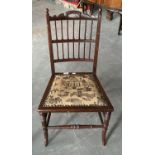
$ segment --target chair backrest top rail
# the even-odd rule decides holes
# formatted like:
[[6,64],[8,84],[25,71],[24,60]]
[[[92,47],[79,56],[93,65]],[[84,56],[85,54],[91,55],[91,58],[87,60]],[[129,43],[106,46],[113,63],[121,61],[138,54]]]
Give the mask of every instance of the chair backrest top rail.
[[88,17],[79,17],[81,18],[74,16],[76,17],[62,17],[52,16],[54,17],[50,16],[49,17],[50,22],[51,21],[55,21],[60,20],[58,21],[65,20],[96,20],[97,22],[97,18],[96,18],[90,17],[92,18]]
[[[73,10],[72,11],[68,11],[64,13],[62,13],[58,15],[50,16],[49,13],[49,9],[46,9],[47,14],[49,15],[49,19],[50,21],[55,20],[53,21],[58,20],[98,20],[98,18],[92,17],[90,17],[86,15],[82,14],[82,12]],[[71,17],[69,16],[72,15],[77,15],[73,17]]]

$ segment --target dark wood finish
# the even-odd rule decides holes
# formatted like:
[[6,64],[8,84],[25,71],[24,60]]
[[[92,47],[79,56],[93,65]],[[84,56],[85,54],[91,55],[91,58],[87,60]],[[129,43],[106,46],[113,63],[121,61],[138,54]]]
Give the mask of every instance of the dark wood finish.
[[47,116],[47,120],[46,124],[48,127],[50,119],[51,115],[50,111]]
[[104,1],[102,3],[106,8],[110,8],[121,9],[122,7],[122,0],[103,0],[105,1],[101,0]]
[[97,42],[93,39],[60,39],[58,40],[53,40],[52,43],[63,43],[76,42],[80,43],[81,42],[88,42],[92,43],[90,42],[94,43]]
[[[91,22],[90,35],[90,40],[92,40],[92,35],[93,23],[93,19]],[[91,52],[91,41],[89,44],[89,58],[90,60]]]
[[[75,23],[74,25],[75,21],[73,19],[73,41],[74,39],[75,41],[74,33],[75,33],[74,29],[75,25],[74,27]],[[73,42],[73,58],[75,58],[74,54],[74,40]]]
[[112,20],[113,18],[113,12],[108,10],[107,9],[106,17],[108,20]]
[[120,13],[120,20],[118,32],[118,35],[121,35],[122,27],[122,13],[120,11],[119,15]]
[[96,40],[95,51],[94,60],[93,69],[93,73],[97,74],[96,73],[97,64],[98,54],[99,46],[100,32],[101,22],[102,12],[100,11],[98,15],[98,20],[97,27]]
[[[78,58],[80,58],[80,43],[81,39],[80,36],[81,24],[81,20],[79,20],[79,34],[77,35],[79,35],[78,39],[80,40],[78,43]],[[80,15],[81,17],[81,14]]]
[[94,5],[98,5],[99,4],[95,1],[97,0],[81,0],[81,2],[80,2],[82,6],[82,11],[84,14],[88,6],[90,7],[90,15],[93,15]]
[[[84,40],[86,40],[86,36],[87,28],[87,20],[85,20],[85,29],[84,36]],[[84,42],[84,54],[83,52],[84,55],[83,56],[85,60],[85,48],[86,44],[85,43],[87,42]]]
[[53,61],[54,57],[53,56],[53,51],[52,53],[53,49],[53,46],[51,44],[52,40],[51,29],[50,20],[49,11],[50,10],[46,9],[46,16],[47,24],[48,38],[49,52],[50,57],[51,69],[52,74],[56,73],[55,72],[55,67]]
[[[67,40],[69,40],[69,21],[67,19]],[[68,54],[68,59],[69,57],[69,42],[67,42]],[[52,42],[54,42],[53,40]],[[63,40],[62,42],[64,42]]]
[[[55,30],[56,40],[58,40],[58,36],[57,31],[56,20],[55,23]],[[58,43],[56,43],[57,51],[57,57],[59,60],[59,50]]]
[[[104,145],[106,143],[105,139],[110,117],[111,112],[114,110],[112,105],[105,92],[96,75],[97,62],[99,46],[99,42],[101,22],[101,9],[99,9],[98,18],[94,18],[83,15],[81,12],[77,11],[69,11],[64,14],[61,14],[57,16],[51,16],[49,15],[49,11],[47,8],[46,15],[47,23],[48,37],[48,41],[50,57],[51,66],[52,74],[46,89],[39,106],[38,108],[38,112],[40,113],[42,120],[42,125],[44,133],[45,146],[47,146],[48,142],[48,129],[59,129],[57,128],[64,129],[62,128],[69,129],[73,129],[96,128],[102,128],[102,139]],[[61,107],[51,107],[53,108],[43,106],[45,100],[49,92],[54,80],[55,76],[55,75],[62,74],[64,73],[59,73],[55,72],[55,63],[63,62],[67,62],[70,61],[93,62],[93,65],[92,72],[80,72],[75,74],[91,74],[95,77],[94,78],[97,83],[98,87],[105,97],[107,101],[108,106],[91,106],[87,107],[81,106],[73,107],[69,106]],[[75,124],[71,125],[59,125],[49,126],[50,117],[52,112],[60,113],[63,112],[98,112],[100,120],[101,120],[101,125],[95,125],[91,124],[87,125],[80,125]],[[50,21],[54,21],[54,25],[56,30],[57,28],[57,21],[61,21],[61,39],[58,38],[57,29],[55,32],[56,38],[54,41],[52,38]],[[79,34],[77,38],[75,38],[75,20],[79,21],[78,35]],[[64,39],[63,26],[63,21],[67,22],[67,28],[66,32],[67,36],[65,37],[68,39]],[[84,26],[84,39],[81,38],[81,20],[83,20],[85,25]],[[73,35],[69,37],[69,29],[72,29],[72,27],[69,27],[69,20],[71,23],[71,19],[73,22]],[[86,36],[88,24],[87,20],[90,20],[90,35],[87,39],[87,34]],[[97,33],[96,34],[96,38],[92,40],[92,29],[95,28]],[[92,50],[91,46],[92,43],[95,44],[94,56],[92,58],[91,55]],[[59,48],[59,44],[62,44],[62,57],[60,58]],[[69,43],[73,43],[73,51],[71,51],[69,47]],[[80,44],[84,42],[84,48],[81,52]],[[85,44],[89,42],[89,48],[87,51]],[[67,47],[67,52],[64,48],[64,43],[66,43],[68,48]],[[78,48],[75,48],[74,45],[75,42],[78,43]],[[56,51],[53,50],[53,44],[56,44]],[[94,22],[97,22],[97,27],[93,26]],[[78,55],[78,58],[75,58],[75,51]],[[103,113],[105,118],[103,122],[103,119],[101,113]],[[57,53],[57,58],[54,57],[54,53]],[[65,58],[65,51],[67,54],[68,58]],[[73,56],[71,57],[70,51],[71,52],[73,52]],[[88,59],[86,56],[86,52],[88,52]]]
[[80,129],[93,128],[103,128],[103,125],[92,125],[94,124],[90,125],[91,124],[87,125],[73,124],[71,125],[60,125],[52,126],[48,126],[48,128],[53,129]]
[[42,120],[42,124],[44,135],[44,143],[46,147],[48,144],[48,131],[47,127],[46,120],[47,113],[40,113]]
[[[64,39],[63,34],[63,23],[61,19],[61,28],[62,40]],[[62,42],[62,50],[63,60],[64,58],[64,44]]]
[[113,109],[110,109],[110,107],[105,108],[101,106],[95,107],[94,106],[84,107],[80,106],[82,107],[78,106],[77,107],[73,106],[75,107],[54,107],[51,109],[52,108],[43,107],[37,111],[41,111],[46,113],[47,112],[58,112],[56,113],[63,112],[104,112],[109,111],[109,112],[111,111],[112,113]]
[[[85,13],[86,11],[86,9],[89,5],[90,9],[90,15],[94,14],[93,13],[94,7],[94,5],[101,7],[104,6],[104,8],[107,8],[120,10],[122,7],[122,0],[81,0],[81,2],[80,2],[82,6],[82,12]],[[113,18],[113,12],[109,10],[107,10],[106,17],[108,20],[112,20]]]
[[104,120],[102,131],[102,141],[103,145],[106,145],[106,134],[108,127],[111,114],[111,112],[107,112],[103,115],[105,115]]
[[[53,76],[51,76],[51,78],[45,91],[44,95],[38,108],[38,111],[41,112],[47,113],[50,112],[59,112],[57,113],[62,112],[112,112],[114,110],[112,105],[102,86],[99,80],[95,74],[92,75],[94,76],[96,83],[97,81],[98,86],[104,97],[105,97],[108,104],[108,106],[97,106],[81,107],[80,106],[74,107],[69,107],[71,106],[67,107],[68,106],[62,107],[55,107],[51,108],[47,107],[43,107],[44,101],[45,100],[47,96],[51,86],[54,80],[55,75],[60,74],[63,74],[61,73],[54,73],[56,74]],[[79,73],[76,74],[86,74],[83,72]],[[90,73],[86,73],[88,74],[92,74],[91,71]]]
[[104,123],[103,120],[101,112],[98,112],[98,114],[102,125]]
[[[69,17],[69,18],[65,16],[52,16],[54,17],[49,17],[49,20],[52,21],[56,21],[61,19],[62,20],[79,20],[79,17]],[[97,20],[97,18],[93,17],[89,17],[85,15],[81,15],[80,20]],[[75,10],[73,13],[76,12]],[[81,12],[80,11],[80,13],[81,13]]]
[[57,59],[52,62],[58,63],[56,62],[62,62],[75,61],[82,61],[93,62],[95,60],[91,59],[81,58],[80,59],[78,58],[70,58],[66,59]]
[[112,20],[113,18],[113,16],[114,12],[109,10],[112,9],[113,11],[113,9],[117,10],[121,10],[122,6],[122,0],[104,0],[103,5],[106,6],[104,7],[108,9],[106,14],[106,18],[109,20]]
[[[94,62],[93,68],[93,72],[96,72],[96,68],[98,52],[99,44],[99,39],[101,20],[101,8],[98,14],[98,18],[90,17],[83,15],[81,12],[77,11],[69,11],[64,14],[61,14],[57,16],[51,16],[49,15],[49,11],[47,8],[46,19],[47,17],[48,28],[49,40],[49,49],[51,56],[51,64],[53,72],[54,74],[55,72],[54,63],[58,62],[73,61],[87,61]],[[50,24],[50,21],[54,21],[55,32],[55,36],[56,36],[55,40],[52,39]],[[96,38],[94,39],[92,39],[92,35],[93,23],[96,22],[97,22],[97,29]],[[75,20],[78,20],[79,22],[79,34],[78,38],[75,38]],[[61,21],[61,27],[62,39],[58,39],[57,21]],[[63,26],[63,22],[66,21],[67,21],[67,39],[64,39]],[[91,21],[91,25],[88,25],[91,27],[90,38],[87,38],[86,33],[87,35],[87,26],[88,28],[87,21],[89,20]],[[81,20],[84,20],[84,28],[85,26],[84,33],[84,38],[85,39],[81,38],[81,31],[80,33],[81,27]],[[95,43],[95,53],[94,58],[92,58],[90,57],[91,49],[91,44],[94,43]],[[69,21],[73,20],[73,33],[72,38],[70,38],[69,33],[71,28],[69,25]],[[68,51],[68,58],[64,58],[64,52],[65,54],[64,47],[64,43],[67,43]],[[83,44],[84,42],[83,57],[80,56],[80,45],[83,41]],[[87,59],[86,56],[86,43],[89,42],[90,46],[88,53],[89,57]],[[59,47],[58,44],[61,43],[62,45],[62,58],[60,59]],[[74,45],[75,42],[79,43],[78,44],[78,51],[75,50]],[[70,51],[69,44],[70,43],[74,44],[73,45],[73,51]],[[53,51],[53,44],[56,44],[56,52]],[[75,52],[78,52],[78,58],[75,58]],[[57,53],[56,58],[58,59],[54,59],[54,56],[53,53]],[[74,53],[73,54],[72,58],[70,52]],[[73,17],[71,15],[77,15]],[[76,16],[78,15],[79,17]]]

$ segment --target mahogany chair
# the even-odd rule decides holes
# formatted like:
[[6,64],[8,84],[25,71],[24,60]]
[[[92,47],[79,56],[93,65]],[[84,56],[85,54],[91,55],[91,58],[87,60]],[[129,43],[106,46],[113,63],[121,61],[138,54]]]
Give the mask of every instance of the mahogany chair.
[[[102,128],[102,141],[105,146],[106,142],[106,133],[108,126],[110,118],[111,112],[114,110],[112,105],[100,83],[96,75],[97,64],[99,44],[101,21],[102,12],[99,8],[98,16],[97,18],[85,16],[81,12],[77,11],[70,11],[61,14],[57,16],[50,16],[47,8],[46,13],[48,36],[48,41],[50,58],[51,68],[52,74],[42,99],[38,108],[38,112],[40,113],[42,120],[42,125],[44,134],[45,146],[49,145],[48,144],[48,129],[72,129],[95,128]],[[59,113],[62,112],[98,112],[101,124],[95,125],[94,124],[80,125],[75,124],[69,125],[56,125],[50,126],[49,124],[51,113]],[[92,63],[93,67],[92,72],[63,73],[55,72],[55,63],[64,62],[76,62],[74,61],[87,62]],[[84,32],[81,33],[82,29],[82,22],[84,25]],[[68,25],[72,22],[72,27]],[[52,30],[52,22],[54,26]],[[72,33],[69,33],[71,29],[72,29]],[[61,38],[57,36],[60,34]],[[74,28],[78,25],[77,29]],[[94,28],[97,31],[93,31]],[[64,37],[66,32],[66,38]],[[64,47],[66,43],[66,48]],[[66,23],[66,27],[64,26]]]

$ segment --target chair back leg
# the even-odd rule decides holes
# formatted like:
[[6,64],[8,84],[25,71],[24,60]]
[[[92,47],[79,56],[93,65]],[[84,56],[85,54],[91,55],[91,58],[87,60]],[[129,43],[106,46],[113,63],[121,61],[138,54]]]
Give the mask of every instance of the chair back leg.
[[40,113],[42,124],[44,135],[44,143],[46,147],[48,144],[48,131],[46,119],[47,115],[47,113]]
[[106,134],[108,127],[110,119],[111,113],[112,112],[108,112],[104,113],[104,121],[102,131],[102,141],[103,145],[106,145]]

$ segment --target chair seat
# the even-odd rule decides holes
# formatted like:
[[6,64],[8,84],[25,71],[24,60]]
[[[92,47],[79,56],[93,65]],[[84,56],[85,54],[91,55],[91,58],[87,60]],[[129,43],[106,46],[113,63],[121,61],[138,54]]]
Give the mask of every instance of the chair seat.
[[93,75],[94,74],[56,74],[53,83],[50,88],[47,96],[45,100],[44,101],[43,107],[68,107],[87,106],[85,107],[94,106],[108,106],[108,104],[106,101],[105,97],[100,90],[98,85],[97,84]]

